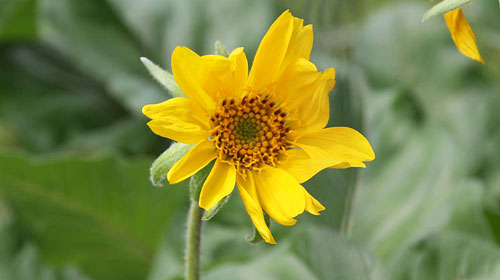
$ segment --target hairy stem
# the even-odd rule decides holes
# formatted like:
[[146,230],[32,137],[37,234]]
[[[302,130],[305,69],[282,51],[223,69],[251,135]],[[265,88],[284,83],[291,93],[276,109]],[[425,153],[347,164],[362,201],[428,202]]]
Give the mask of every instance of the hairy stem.
[[201,231],[201,227],[202,223],[201,219],[203,211],[198,205],[198,202],[192,199],[187,219],[186,249],[185,254],[185,268],[185,272],[186,280],[200,280],[200,253]]

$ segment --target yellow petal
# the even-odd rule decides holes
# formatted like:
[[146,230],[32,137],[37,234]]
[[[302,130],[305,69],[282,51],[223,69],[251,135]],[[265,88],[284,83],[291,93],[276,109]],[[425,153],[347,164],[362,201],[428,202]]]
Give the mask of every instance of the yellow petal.
[[201,81],[203,89],[217,102],[223,97],[239,96],[246,83],[248,74],[248,64],[247,59],[242,47],[236,49],[230,54],[228,58],[217,55],[210,55],[202,56],[200,69],[201,73]]
[[354,167],[364,167],[363,161],[370,161],[374,159],[375,155],[367,139],[357,131],[353,129],[345,127],[332,127],[313,132],[309,132],[298,139],[295,144],[304,150],[311,158],[318,159],[334,159]]
[[342,163],[340,160],[332,158],[312,158],[305,152],[301,149],[294,149],[286,151],[287,160],[278,166],[283,169],[289,173],[296,178],[299,183],[302,183],[308,180],[322,170],[329,167],[337,165]]
[[157,135],[175,140],[175,141],[190,144],[196,143],[208,137],[208,119],[194,109],[193,105],[188,98],[177,97],[158,104],[145,105],[142,110],[144,115],[152,119],[148,124],[151,130]]
[[209,128],[208,116],[197,111],[195,106],[188,98],[182,97],[176,97],[167,100],[163,102],[156,104],[151,104],[143,106],[142,111],[144,115],[151,119],[168,119],[174,117],[180,118],[181,117],[186,118],[186,122],[190,122],[198,124],[204,128]]
[[232,51],[228,58],[229,62],[230,70],[229,75],[224,82],[224,84],[230,86],[226,89],[228,92],[232,92],[236,95],[240,95],[242,91],[246,84],[248,76],[248,62],[245,54],[242,47],[236,49]]
[[188,178],[204,167],[214,159],[217,155],[216,148],[213,143],[207,140],[203,140],[197,144],[190,150],[177,162],[174,165],[169,171],[167,175],[167,178],[170,184],[175,184],[184,180]]
[[309,60],[313,44],[313,30],[312,25],[303,26],[303,20],[298,18],[294,18],[293,23],[293,29],[287,52],[284,59],[283,68],[293,61],[298,58],[303,58]]
[[180,88],[189,98],[197,103],[202,111],[210,111],[221,98],[221,97],[228,96],[240,95],[246,83],[248,74],[248,64],[246,56],[242,48],[238,48],[233,51],[228,58],[217,55],[213,55],[199,56],[188,48],[184,47],[177,47],[172,56],[172,69],[176,80]]
[[265,221],[263,211],[258,199],[253,178],[250,172],[246,179],[238,175],[237,180],[238,189],[242,200],[245,206],[246,210],[250,217],[255,227],[266,243],[275,244],[276,243],[270,230]]
[[193,144],[208,138],[208,134],[207,130],[203,129],[198,125],[194,123],[182,122],[175,120],[175,118],[171,118],[167,119],[157,119],[149,121],[147,124],[152,131],[156,134],[163,137],[171,139],[178,142],[189,144]]
[[300,214],[304,211],[306,204],[303,188],[292,175],[281,169],[268,167],[263,169],[259,172],[253,172],[256,188],[261,205],[268,215],[279,224],[290,226],[296,223],[294,217]]
[[259,91],[265,90],[267,86],[277,79],[285,57],[293,30],[293,17],[289,11],[287,10],[273,23],[262,40],[256,53],[250,74],[248,83],[254,90]]
[[456,9],[451,11],[444,14],[445,21],[449,29],[453,40],[456,46],[461,53],[470,58],[476,61],[480,62],[484,64],[484,62],[479,52],[476,42],[476,38],[461,9]]
[[234,166],[223,162],[217,159],[202,188],[200,195],[199,202],[199,206],[204,209],[208,210],[214,206],[215,206],[217,202],[232,192],[234,188],[236,180],[236,170]]
[[176,47],[172,54],[172,69],[174,77],[181,91],[188,96],[190,100],[194,101],[201,109],[207,111],[215,107],[215,102],[212,96],[203,89],[203,73],[206,72],[201,57],[187,47]]
[[327,125],[329,117],[329,99],[328,95],[335,85],[335,70],[331,68],[322,73],[318,71],[315,65],[306,59],[298,58],[293,61],[284,71],[277,83],[276,93],[286,104],[291,113],[297,117],[301,122],[304,128],[311,130],[316,130],[324,128]]
[[325,207],[318,201],[312,196],[304,189],[304,193],[306,201],[306,203],[305,210],[314,215],[320,215],[320,213],[318,212],[325,210]]
[[343,163],[330,166],[330,168],[339,169],[344,169],[352,167],[360,167],[364,168],[367,166],[364,163],[360,162],[353,162],[349,163],[347,162],[343,162]]

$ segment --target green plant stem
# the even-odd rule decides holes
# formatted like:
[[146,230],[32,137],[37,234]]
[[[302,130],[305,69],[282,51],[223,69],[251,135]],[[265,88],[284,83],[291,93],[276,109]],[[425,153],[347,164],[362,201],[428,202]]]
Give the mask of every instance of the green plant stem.
[[185,260],[185,272],[186,280],[200,280],[200,253],[201,231],[201,227],[202,223],[201,219],[203,211],[203,209],[199,208],[197,201],[191,199],[191,203],[187,219],[186,251]]

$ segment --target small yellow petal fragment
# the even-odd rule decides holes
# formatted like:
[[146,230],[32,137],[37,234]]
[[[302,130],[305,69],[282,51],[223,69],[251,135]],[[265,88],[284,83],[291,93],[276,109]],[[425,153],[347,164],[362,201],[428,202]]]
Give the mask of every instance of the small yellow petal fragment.
[[456,46],[461,53],[466,56],[476,61],[480,62],[484,64],[484,62],[479,52],[476,42],[476,38],[461,9],[456,9],[451,11],[444,14],[445,21],[449,29],[453,40]]
[[306,199],[306,203],[305,210],[314,215],[320,215],[319,211],[320,212],[326,209],[325,208],[319,201],[318,201],[312,196],[304,189],[304,194]]

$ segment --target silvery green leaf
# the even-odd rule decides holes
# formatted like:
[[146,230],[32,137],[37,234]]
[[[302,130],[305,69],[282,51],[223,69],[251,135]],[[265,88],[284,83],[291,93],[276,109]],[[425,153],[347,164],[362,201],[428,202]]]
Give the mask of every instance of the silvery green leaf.
[[213,207],[209,210],[205,212],[202,218],[203,221],[207,221],[214,217],[223,207],[229,200],[230,196],[230,194],[222,199]]
[[150,180],[153,185],[157,187],[162,187],[165,179],[168,172],[177,161],[181,159],[184,154],[193,146],[181,143],[174,143],[154,161],[150,169]]
[[476,0],[445,0],[435,5],[425,13],[423,17],[422,22],[424,22],[430,18],[436,16],[441,15],[447,12],[448,12],[465,5]]
[[162,86],[166,88],[173,97],[180,97],[185,96],[180,89],[176,83],[174,78],[172,74],[155,64],[146,57],[141,57],[140,60],[145,66],[149,72]]

